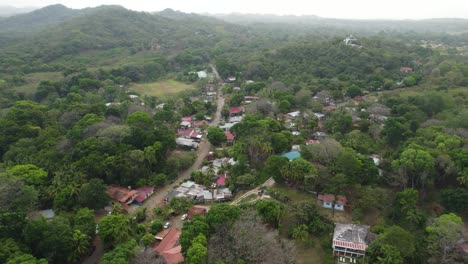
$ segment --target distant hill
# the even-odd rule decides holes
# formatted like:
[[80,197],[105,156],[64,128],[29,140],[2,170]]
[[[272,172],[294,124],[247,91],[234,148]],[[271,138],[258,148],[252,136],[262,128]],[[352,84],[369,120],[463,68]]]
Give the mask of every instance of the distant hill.
[[80,10],[74,10],[66,7],[62,5],[52,5],[24,14],[16,15],[0,21],[0,33],[7,32],[29,32],[42,29],[52,25],[56,25],[80,14]]
[[440,19],[410,20],[369,20],[347,19],[340,19],[326,18],[310,15],[299,16],[289,15],[282,16],[278,15],[262,14],[246,14],[233,13],[229,14],[203,14],[205,15],[212,16],[223,20],[232,23],[247,25],[269,24],[286,25],[314,28],[324,28],[331,27],[356,32],[368,32],[373,33],[385,30],[390,31],[416,31],[420,33],[429,32],[456,34],[468,32],[468,19],[450,19],[452,18]]
[[39,8],[33,7],[27,7],[19,8],[11,6],[0,6],[0,17],[7,17],[16,15],[30,12]]

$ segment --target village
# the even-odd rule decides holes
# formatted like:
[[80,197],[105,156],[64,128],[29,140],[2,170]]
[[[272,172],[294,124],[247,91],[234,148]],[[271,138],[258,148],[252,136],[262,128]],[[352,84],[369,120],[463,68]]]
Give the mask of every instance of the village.
[[[142,206],[146,206],[150,213],[158,208],[169,208],[172,200],[181,198],[189,200],[192,205],[187,211],[179,212],[173,210],[163,219],[165,223],[162,230],[155,234],[155,241],[152,247],[155,253],[163,258],[169,264],[182,263],[184,259],[178,240],[180,236],[183,222],[192,220],[195,215],[205,215],[214,203],[230,203],[237,206],[247,203],[253,203],[262,199],[273,199],[268,191],[274,190],[275,182],[271,177],[263,184],[251,190],[244,188],[230,188],[230,168],[238,162],[228,154],[238,136],[231,129],[244,119],[247,113],[265,99],[256,95],[244,95],[238,104],[234,104],[228,99],[228,105],[218,105],[218,112],[213,116],[205,115],[203,119],[199,119],[194,115],[181,117],[176,140],[177,147],[182,151],[207,153],[199,150],[201,145],[210,151],[202,159],[201,166],[192,171],[189,179],[182,180],[167,193],[163,194],[163,200],[151,199],[154,194],[162,191],[150,186],[144,186],[137,188],[113,185],[108,186],[107,193],[115,206],[105,207],[110,214],[117,204],[129,213],[134,213]],[[368,93],[355,96],[346,101],[335,101],[329,93],[319,92],[311,99],[323,107],[314,112],[297,110],[278,114],[274,117],[295,139],[291,149],[278,155],[292,161],[301,157],[301,147],[320,144],[328,138],[324,123],[336,111],[349,114],[352,119],[352,125],[357,129],[362,123],[362,116],[366,116],[366,121],[381,127],[390,113],[390,109],[378,102],[375,95]],[[368,225],[354,224],[351,220],[352,204],[346,196],[327,193],[317,193],[315,197],[315,205],[323,210],[332,221],[336,219],[332,245],[333,255],[337,257],[337,263],[357,263],[357,259],[365,255],[366,248],[375,237],[370,231]],[[209,79],[200,96],[191,99],[224,104],[224,99],[246,91],[242,88],[255,82],[250,80],[240,83],[232,76],[218,84],[214,75],[201,71],[196,73],[200,79]],[[222,133],[223,143],[216,148],[207,142],[209,126],[216,126]],[[305,127],[306,120],[315,120],[317,126],[313,131],[307,130],[309,134],[301,134]],[[381,163],[379,154],[375,153],[369,156],[377,167]],[[412,68],[402,67],[402,73],[407,73]],[[347,39],[345,44],[353,45],[353,40]],[[360,104],[366,104],[366,109],[360,108]],[[215,122],[216,114],[220,120]],[[225,114],[220,113],[225,108]],[[138,95],[130,98],[137,99]],[[161,110],[164,105],[158,106]]]

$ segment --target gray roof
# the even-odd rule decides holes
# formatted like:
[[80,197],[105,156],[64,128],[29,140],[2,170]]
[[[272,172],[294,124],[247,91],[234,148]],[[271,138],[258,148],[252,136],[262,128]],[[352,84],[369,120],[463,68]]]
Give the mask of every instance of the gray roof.
[[364,225],[355,224],[341,223],[335,223],[335,227],[333,237],[334,240],[337,240],[346,242],[350,242],[358,244],[368,244],[368,238],[369,230],[370,226]]

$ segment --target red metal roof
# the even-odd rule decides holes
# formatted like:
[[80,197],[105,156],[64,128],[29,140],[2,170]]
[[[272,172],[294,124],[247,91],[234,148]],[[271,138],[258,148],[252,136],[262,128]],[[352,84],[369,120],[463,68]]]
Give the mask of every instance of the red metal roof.
[[413,68],[409,67],[402,67],[401,66],[400,71],[408,72],[413,71]]
[[338,195],[336,200],[335,202],[335,195],[331,194],[319,194],[318,196],[318,200],[329,203],[333,203],[341,205],[346,205],[347,200],[346,197]]
[[135,190],[138,192],[138,196],[134,199],[138,202],[141,203],[150,195],[154,192],[154,188],[153,187],[145,186],[147,187],[142,187]]
[[236,136],[229,131],[230,130],[225,130],[224,132],[228,141],[232,141],[234,140]]
[[225,186],[226,184],[226,177],[227,176],[224,175],[220,176],[216,182],[217,186]]
[[185,121],[192,122],[193,120],[192,116],[185,116],[187,117],[183,117],[182,116],[181,121]]
[[181,247],[178,242],[180,236],[180,232],[175,228],[171,228],[170,230],[160,243],[157,246],[153,247],[156,253],[164,258],[166,263],[171,264],[175,264],[183,262],[184,258],[181,252]]
[[240,106],[236,106],[238,107],[231,107],[230,110],[230,114],[236,114],[244,111],[244,107]]
[[367,247],[367,245],[363,244],[357,244],[357,243],[341,241],[337,240],[333,240],[333,245],[336,246],[348,248],[352,249],[365,251]]

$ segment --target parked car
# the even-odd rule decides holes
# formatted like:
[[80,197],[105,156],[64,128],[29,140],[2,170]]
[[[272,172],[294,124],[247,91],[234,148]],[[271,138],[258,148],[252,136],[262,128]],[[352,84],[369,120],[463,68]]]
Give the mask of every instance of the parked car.
[[170,227],[170,222],[166,222],[164,225],[165,230],[166,229]]
[[183,216],[182,214],[181,220],[184,221],[188,218],[188,214],[184,214]]

